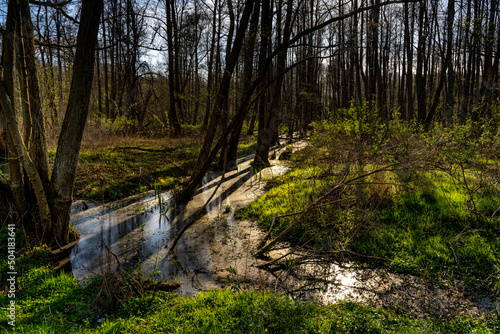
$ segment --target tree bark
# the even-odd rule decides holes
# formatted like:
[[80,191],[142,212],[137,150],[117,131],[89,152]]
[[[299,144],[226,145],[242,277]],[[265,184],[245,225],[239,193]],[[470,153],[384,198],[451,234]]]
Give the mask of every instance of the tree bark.
[[426,6],[426,0],[422,0],[420,4],[419,13],[419,30],[418,39],[417,58],[416,79],[417,101],[417,119],[419,124],[424,124],[426,117],[426,79],[424,75],[424,66],[426,50],[425,51],[426,37],[425,32],[424,21]]
[[430,126],[438,106],[441,92],[445,84],[447,71],[451,71],[452,67],[452,53],[453,25],[455,13],[455,0],[448,0],[447,21],[447,36],[446,51],[446,55],[442,62],[441,69],[441,73],[439,83],[434,93],[433,102],[425,119],[424,125],[427,130]]
[[[13,100],[14,84],[14,77],[13,73],[14,63],[14,57],[16,21],[14,17],[14,3],[9,1],[6,25],[6,29],[4,33],[3,40],[2,62],[3,66],[3,78],[7,95],[11,101]],[[4,116],[6,135],[7,156],[9,165],[10,185],[13,195],[15,204],[20,215],[27,216],[27,207],[26,199],[24,195],[24,185],[21,170],[21,162],[12,138],[10,131],[7,126],[6,121],[6,116]]]
[[[253,63],[254,55],[254,48],[258,29],[259,15],[259,6],[255,5],[250,24],[249,31],[245,47],[244,58],[244,69],[243,80],[242,99],[250,89],[252,82],[252,76],[254,69]],[[227,151],[226,170],[230,170],[236,168],[237,152],[238,145],[243,123],[242,121],[236,128],[232,130],[230,139],[229,140],[229,147]],[[244,113],[248,113],[249,106],[245,106],[248,108]]]
[[169,87],[169,113],[168,111],[170,126],[175,137],[181,134],[181,128],[178,120],[177,109],[178,105],[177,101],[178,95],[176,80],[176,72],[177,68],[175,59],[178,55],[174,51],[174,43],[173,39],[174,37],[173,30],[174,30],[172,17],[176,14],[173,10],[173,0],[167,0],[166,3],[167,27],[168,51],[168,63],[169,71],[168,75]]
[[103,0],[88,0],[82,2],[81,19],[77,37],[77,46],[73,70],[73,74],[67,108],[58,142],[57,150],[52,175],[52,197],[50,202],[53,215],[53,238],[56,244],[61,245],[67,244],[69,239],[69,229],[70,213],[79,151],[88,113],[93,78],[95,55],[95,49],[97,42],[97,34],[99,26],[99,20],[103,5]]
[[[261,141],[260,145],[256,145],[258,149],[253,163],[261,167],[270,165],[269,160],[269,151],[271,146],[279,141],[278,126],[279,124],[278,119],[282,98],[281,100],[282,87],[285,74],[286,60],[287,52],[285,50],[278,54],[276,62],[276,76],[272,98],[271,107],[263,131],[259,137]],[[290,37],[291,31],[292,7],[294,1],[288,0],[287,7],[287,11],[283,33],[283,40],[278,40],[278,45],[283,43],[283,41],[288,41]]]
[[223,74],[213,110],[209,125],[205,136],[204,143],[199,155],[197,166],[202,165],[208,157],[216,132],[220,115],[224,104],[227,98],[227,94],[236,62],[237,62],[249,21],[250,15],[254,6],[255,0],[249,0],[245,5],[240,21],[240,24],[235,35],[234,44],[230,55],[227,60],[226,67]]
[[[264,80],[261,84],[257,113],[258,123],[258,133],[255,158],[253,164],[260,167],[266,167],[270,165],[267,156],[263,157],[260,156],[261,149],[264,144],[271,140],[271,136],[269,136],[269,129],[266,128],[266,123],[268,104],[268,90],[267,83],[270,78],[270,70],[266,71],[267,76],[267,80]],[[272,21],[270,4],[270,0],[262,0],[261,3],[262,8],[261,11],[261,23],[260,48],[258,70],[260,74],[266,66],[266,59],[267,61],[270,45],[270,38],[272,27]]]
[[[15,112],[7,91],[4,81],[0,81],[0,98],[4,114],[7,127],[14,147],[15,147],[17,155],[20,156],[25,170],[35,193],[36,199],[38,203],[38,207],[40,214],[40,219],[42,234],[42,238],[46,237],[49,233],[51,229],[51,212],[42,180],[34,163],[30,156],[20,133],[16,118]],[[68,218],[68,225],[69,223],[69,216]]]

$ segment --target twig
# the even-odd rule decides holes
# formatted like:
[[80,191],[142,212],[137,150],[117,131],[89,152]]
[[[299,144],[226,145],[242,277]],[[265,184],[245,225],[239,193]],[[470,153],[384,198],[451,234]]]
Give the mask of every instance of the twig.
[[269,229],[267,233],[258,245],[257,248],[258,249],[259,249],[263,246],[264,246],[268,239],[270,238],[271,232],[275,223],[277,217],[277,213],[275,213],[275,214]]
[[[320,208],[326,206],[331,205],[335,203],[342,202],[350,199],[353,200],[358,199],[356,198],[344,198],[342,199],[336,200],[326,203],[321,204],[316,206],[315,209]],[[305,210],[301,211],[300,211],[282,215],[278,216],[275,216],[274,220],[275,219],[283,218],[291,216],[298,215],[302,214],[304,211]]]
[[492,214],[490,217],[490,219],[494,219],[493,218],[497,213],[500,209],[500,207],[498,207]]
[[113,252],[112,252],[103,239],[101,235],[101,240],[105,247],[108,252],[116,259],[117,263],[117,270],[115,271],[119,272],[121,270],[120,265],[120,261],[117,255]]
[[370,259],[374,260],[385,261],[389,261],[388,259],[383,257],[373,256],[362,254],[347,250],[341,250],[334,252],[329,252],[332,254],[327,254],[330,255],[334,255],[333,253],[345,253],[354,256],[362,258]]
[[[299,263],[311,259],[321,258],[321,257],[325,258],[337,256],[340,253],[345,253],[356,257],[369,259],[383,261],[388,261],[388,259],[383,257],[373,256],[366,255],[347,250],[340,250],[338,251],[322,253],[317,255],[307,255],[294,258],[290,259],[290,263]],[[262,268],[277,263],[280,267],[285,265],[279,261],[290,254],[289,253],[274,259],[272,258],[267,262],[264,263],[257,266],[258,268]]]
[[148,152],[156,152],[160,153],[163,152],[167,152],[173,150],[173,148],[156,149],[152,149],[144,148],[140,146],[123,146],[119,147],[115,147],[111,150],[115,151],[119,151],[118,150],[122,151],[127,150],[134,150]]
[[456,254],[450,241],[448,244],[448,246],[450,249],[454,257],[455,263],[459,264],[458,263],[458,259]]

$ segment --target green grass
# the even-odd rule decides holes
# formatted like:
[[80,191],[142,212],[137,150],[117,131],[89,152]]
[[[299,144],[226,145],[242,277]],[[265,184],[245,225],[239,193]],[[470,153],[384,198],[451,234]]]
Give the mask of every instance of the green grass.
[[185,175],[197,158],[196,143],[182,147],[171,148],[167,147],[153,148],[158,151],[146,151],[130,149],[124,150],[116,150],[109,148],[100,148],[96,150],[83,150],[80,155],[75,186],[75,196],[104,201],[117,199],[153,189],[155,181],[167,190],[173,188],[178,184],[178,180]]
[[[315,198],[324,190],[326,186],[332,182],[332,178],[326,178],[320,179],[316,177],[320,172],[319,168],[309,167],[294,170],[282,176],[275,177],[268,183],[269,191],[247,206],[241,209],[236,212],[236,218],[243,219],[259,219],[259,223],[263,229],[267,230],[270,226],[275,214],[280,215],[301,211],[307,205],[311,202],[311,198]],[[303,224],[293,231],[290,237],[293,241],[298,242],[303,239],[309,239],[311,230],[308,229],[307,224]],[[295,217],[278,218],[273,229],[276,234],[286,229]]]
[[[386,310],[373,306],[350,302],[322,305],[311,301],[297,300],[272,292],[218,290],[200,294],[195,297],[183,297],[162,291],[150,292],[135,296],[120,303],[105,304],[96,298],[100,289],[99,279],[82,288],[67,274],[55,272],[51,269],[47,249],[37,248],[28,251],[24,237],[21,233],[16,236],[19,250],[16,261],[18,291],[16,295],[16,332],[23,333],[472,333],[500,333],[499,314],[482,317],[460,318],[444,321],[437,319],[416,319],[396,307]],[[396,272],[444,280],[458,278],[474,284],[500,287],[500,232],[498,219],[484,220],[465,209],[470,196],[463,183],[443,172],[430,170],[412,172],[410,177],[400,172],[386,172],[374,175],[360,183],[347,186],[338,201],[315,210],[289,237],[290,242],[299,243],[315,238],[307,245],[320,248],[330,245],[338,245],[362,254],[387,258],[378,264]],[[178,181],[194,164],[200,143],[190,143],[143,146],[157,151],[118,150],[111,147],[85,148],[81,151],[75,197],[111,200],[154,188],[155,184],[165,188],[175,187]],[[286,175],[277,177],[268,183],[269,191],[249,206],[235,213],[240,218],[258,219],[263,229],[268,229],[275,214],[281,215],[302,210],[338,180],[343,167],[339,161],[346,161],[349,155],[334,136],[291,157],[295,169]],[[500,205],[500,190],[494,185],[481,187],[475,194],[475,203],[478,211],[490,217]],[[480,185],[475,167],[468,166],[466,179],[473,186]],[[274,229],[275,236],[293,221],[294,217],[279,218]],[[11,331],[6,312],[0,312],[0,330]],[[6,281],[7,259],[0,258],[0,279]],[[7,288],[0,290],[0,305],[8,305]],[[387,162],[384,157],[366,166],[366,171]],[[0,233],[0,252],[6,254],[5,233]],[[248,142],[242,146],[242,154],[250,153],[253,143]],[[488,158],[488,165],[496,164],[494,159]],[[331,148],[339,144],[339,152]]]
[[[196,163],[201,143],[195,135],[178,140],[166,139],[162,141],[153,139],[121,139],[118,145],[98,147],[83,147],[80,153],[75,184],[75,198],[87,198],[99,201],[107,201],[119,199],[153,189],[155,183],[165,190],[178,188],[180,179],[189,175]],[[242,156],[252,153],[254,149],[253,139],[244,137],[240,142],[238,155]],[[55,158],[55,153],[49,150],[49,162]]]
[[6,163],[1,163],[0,166],[0,180],[5,180],[7,176],[8,172],[8,164]]
[[[471,215],[466,207],[469,196],[465,189],[443,173],[435,172],[421,176],[426,179],[419,189],[405,192],[393,198],[393,205],[377,213],[376,228],[360,234],[353,243],[354,250],[361,253],[390,258],[389,266],[399,272],[423,275],[437,275],[450,278],[454,276],[472,278],[479,281],[487,279],[488,283],[499,285],[500,275],[500,234],[494,221],[482,221]],[[497,208],[500,204],[498,193],[490,193],[487,197],[484,193],[479,196],[481,202],[479,210],[486,206]]]

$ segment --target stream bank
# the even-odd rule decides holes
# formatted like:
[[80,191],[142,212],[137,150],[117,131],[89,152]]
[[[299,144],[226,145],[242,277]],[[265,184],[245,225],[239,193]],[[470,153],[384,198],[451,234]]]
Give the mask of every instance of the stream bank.
[[[202,186],[185,208],[175,208],[170,191],[161,193],[161,200],[152,192],[80,211],[75,208],[72,218],[72,224],[82,238],[72,251],[71,260],[74,276],[83,282],[89,277],[115,268],[117,256],[122,266],[137,267],[137,274],[144,278],[180,283],[179,293],[190,297],[201,291],[224,288],[241,289],[274,289],[286,292],[293,298],[313,298],[325,303],[347,300],[373,304],[425,317],[430,315],[444,318],[456,316],[479,316],[495,311],[494,300],[486,294],[465,290],[458,281],[448,286],[436,286],[425,280],[409,276],[392,274],[376,268],[363,268],[348,259],[337,264],[306,264],[290,268],[260,269],[265,261],[254,257],[255,248],[265,234],[252,221],[234,219],[234,212],[247,205],[265,192],[265,182],[271,177],[284,174],[289,168],[282,161],[274,160],[271,167],[255,174],[250,165],[251,157],[239,159],[237,170],[226,173],[225,178],[214,197],[207,206],[207,214],[184,233],[171,255],[165,247],[174,239],[194,213],[205,204],[220,181],[220,175],[211,172],[207,175]],[[292,252],[288,244],[281,244],[279,248],[270,253],[270,258],[277,258]],[[295,150],[306,146],[304,141],[293,144]],[[294,251],[294,256],[303,256],[302,251]],[[114,253],[109,253],[107,247]]]

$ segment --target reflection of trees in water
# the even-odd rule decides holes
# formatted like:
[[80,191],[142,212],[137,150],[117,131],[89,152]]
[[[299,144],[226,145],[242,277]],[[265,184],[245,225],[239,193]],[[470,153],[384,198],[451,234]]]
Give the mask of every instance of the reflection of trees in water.
[[422,318],[435,317],[443,319],[451,319],[457,316],[484,315],[495,310],[493,297],[484,292],[479,292],[466,287],[463,282],[456,281],[450,282],[450,286],[437,286],[433,281],[408,275],[395,274],[374,266],[360,262],[355,262],[355,256],[342,256],[298,248],[290,249],[285,247],[281,250],[282,254],[272,259],[267,257],[265,262],[259,266],[274,277],[274,288],[285,293],[295,300],[304,299],[314,299],[324,303],[334,303],[340,301],[356,301],[386,308],[398,313],[403,313]]

